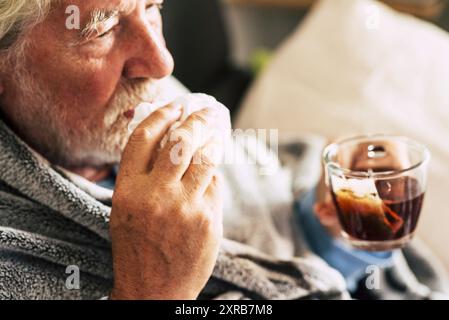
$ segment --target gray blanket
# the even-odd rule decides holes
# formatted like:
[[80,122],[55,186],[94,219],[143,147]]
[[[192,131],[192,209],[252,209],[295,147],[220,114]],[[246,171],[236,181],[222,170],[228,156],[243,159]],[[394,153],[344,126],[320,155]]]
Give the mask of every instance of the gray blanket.
[[[113,279],[108,224],[112,193],[64,170],[53,166],[34,152],[0,120],[0,299],[97,299],[107,297],[113,284]],[[227,238],[223,242],[214,272],[200,297],[206,299],[295,299],[310,298],[339,299],[348,297],[342,277],[318,258],[308,251],[302,239],[300,230],[292,222],[293,185],[295,180],[300,185],[310,178],[311,172],[294,175],[274,162],[270,166],[273,175],[260,175],[261,165],[225,165],[222,170],[226,181],[225,233]],[[251,155],[259,148],[255,142],[252,147],[238,147],[239,152]],[[307,154],[307,144],[298,144],[302,154]]]

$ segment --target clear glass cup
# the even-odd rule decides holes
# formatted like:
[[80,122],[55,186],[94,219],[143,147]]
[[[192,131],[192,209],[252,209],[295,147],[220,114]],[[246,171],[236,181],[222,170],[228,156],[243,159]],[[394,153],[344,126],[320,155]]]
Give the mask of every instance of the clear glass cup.
[[326,148],[323,154],[326,174],[326,182],[332,195],[342,229],[342,235],[352,246],[362,250],[375,251],[386,251],[402,247],[413,238],[416,229],[423,204],[427,181],[428,166],[430,159],[430,153],[426,147],[405,137],[386,135],[373,135],[351,138],[332,144]]

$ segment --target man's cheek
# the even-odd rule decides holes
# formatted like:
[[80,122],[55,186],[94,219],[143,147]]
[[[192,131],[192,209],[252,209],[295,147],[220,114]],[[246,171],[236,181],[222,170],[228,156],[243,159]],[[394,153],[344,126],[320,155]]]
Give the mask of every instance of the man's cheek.
[[110,60],[103,59],[101,60],[88,61],[81,70],[81,71],[77,76],[78,81],[84,84],[84,91],[79,93],[85,96],[84,97],[85,101],[90,101],[92,105],[105,106],[113,96],[121,79],[121,70],[119,67],[120,64],[114,59]]
[[110,100],[114,93],[115,89],[115,84],[110,82],[106,79],[103,79],[103,77],[94,76],[88,80],[87,81],[87,87],[85,93],[86,97],[84,98],[91,101],[97,105],[104,105]]

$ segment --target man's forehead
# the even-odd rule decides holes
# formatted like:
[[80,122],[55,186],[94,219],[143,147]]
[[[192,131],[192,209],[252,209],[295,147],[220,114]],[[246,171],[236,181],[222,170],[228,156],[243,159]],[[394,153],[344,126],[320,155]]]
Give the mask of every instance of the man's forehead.
[[64,8],[69,6],[73,6],[73,5],[77,6],[80,10],[81,15],[87,18],[89,16],[93,13],[99,10],[110,11],[116,10],[122,12],[128,12],[135,8],[137,3],[143,0],[64,0]]
[[143,3],[147,6],[154,4],[162,4],[164,0],[65,0],[61,3],[63,4],[62,11],[67,14],[66,8],[75,6],[79,9],[80,21],[82,25],[80,29],[79,36],[81,39],[90,34],[97,31],[100,25],[107,23],[110,19],[121,16],[125,16],[133,12],[139,3]]

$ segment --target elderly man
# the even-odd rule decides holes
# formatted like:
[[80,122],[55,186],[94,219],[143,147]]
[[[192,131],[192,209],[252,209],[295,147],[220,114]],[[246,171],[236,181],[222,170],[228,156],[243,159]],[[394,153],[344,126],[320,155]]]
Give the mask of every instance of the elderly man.
[[[221,166],[209,153],[218,146],[211,133],[217,128],[226,127],[229,119],[210,105],[197,105],[198,112],[192,114],[173,131],[173,124],[181,119],[184,105],[170,104],[149,115],[130,136],[127,126],[135,116],[135,107],[143,101],[158,103],[169,101],[185,92],[170,76],[173,69],[173,60],[164,43],[160,11],[161,0],[5,0],[0,5],[0,298],[25,299],[151,299],[252,298],[259,299],[340,298],[348,297],[341,275],[308,251],[302,232],[293,218],[292,178],[298,195],[313,170],[306,164],[319,161],[307,150],[307,143],[289,144],[290,158],[300,152],[303,165],[292,164],[296,169],[292,175],[269,156],[270,175],[260,176],[262,165],[256,157],[246,164]],[[235,152],[251,158],[256,154],[269,154],[265,148],[250,139],[244,143],[236,143]],[[309,215],[304,221],[310,234],[324,238],[314,231]],[[161,141],[170,130],[177,138],[161,146]],[[172,150],[180,145],[183,150],[173,162]],[[205,134],[199,136],[192,133],[196,124]]]
[[[294,259],[293,255],[307,252],[297,248],[289,219],[292,200],[288,179],[281,175],[265,181],[266,187],[281,186],[278,191],[262,192],[251,167],[229,169],[222,181],[217,173],[217,162],[206,155],[217,145],[211,140],[195,137],[192,133],[195,123],[201,127],[206,136],[228,119],[208,105],[201,106],[174,131],[179,139],[169,142],[159,151],[160,141],[182,114],[182,106],[171,104],[151,114],[130,136],[127,128],[134,115],[134,109],[141,101],[164,102],[180,93],[170,76],[174,62],[164,43],[160,12],[161,0],[8,0],[0,4],[0,105],[1,117],[0,142],[0,297],[18,299],[71,299],[75,298],[150,299],[243,298],[346,297],[343,281],[337,273],[315,258]],[[261,250],[222,240],[224,203],[229,222],[227,236]],[[176,164],[170,157],[171,150],[180,143],[184,147]],[[248,179],[231,187],[229,180]],[[272,213],[281,208],[283,214],[274,217]],[[197,156],[202,160],[198,164],[191,161]],[[78,12],[81,25],[75,28]],[[270,203],[268,194],[277,195]],[[117,164],[121,169],[116,177]]]

